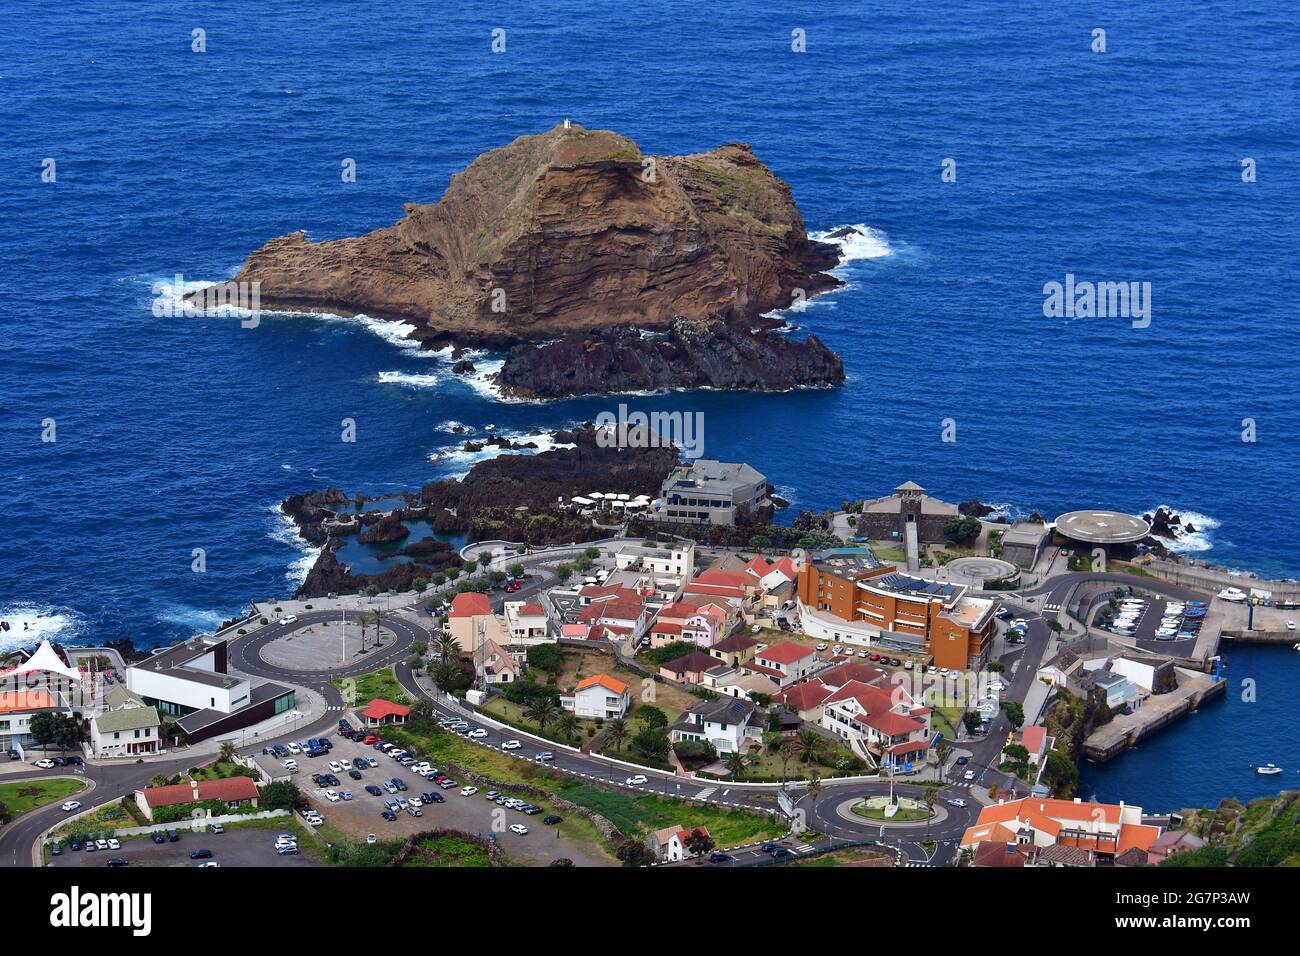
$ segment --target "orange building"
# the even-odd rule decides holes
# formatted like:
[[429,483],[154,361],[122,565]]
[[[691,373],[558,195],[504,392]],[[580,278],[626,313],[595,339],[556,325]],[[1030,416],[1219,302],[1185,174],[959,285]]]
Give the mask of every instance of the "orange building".
[[798,579],[798,595],[804,632],[815,638],[931,656],[935,666],[964,670],[980,670],[987,663],[993,638],[996,603],[990,600],[968,596],[966,586],[924,580],[900,573],[894,565],[879,564],[866,548],[840,548],[818,553],[807,562]]

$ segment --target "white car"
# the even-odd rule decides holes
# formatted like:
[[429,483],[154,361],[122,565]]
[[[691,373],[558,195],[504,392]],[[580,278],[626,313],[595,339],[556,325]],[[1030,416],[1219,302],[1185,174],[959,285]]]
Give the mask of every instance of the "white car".
[[289,759],[282,762],[282,767],[292,773],[298,771],[298,765],[296,761],[291,759]]
[[331,760],[328,765],[331,771],[335,774],[341,774],[345,772],[345,768],[343,764],[336,760]]
[[298,755],[302,752],[300,746],[295,742],[291,742],[286,745],[289,752],[294,755]]
[[638,786],[645,785],[648,781],[645,775],[638,774],[630,777],[625,780],[625,785],[630,786]]
[[304,818],[307,823],[311,826],[316,827],[323,825],[324,821],[324,818],[318,814],[314,814]]
[[1287,620],[1287,629],[1292,631],[1296,630],[1297,626],[1295,620]]
[[65,812],[72,812],[80,809],[81,805],[80,801],[67,801],[61,805],[61,809]]
[[1000,681],[993,681],[988,684],[988,690],[995,693],[1000,693],[1006,690],[1006,685]]
[[377,843],[377,836],[373,833],[368,833],[366,840],[367,844],[373,845]]
[[843,648],[841,644],[836,644],[832,649],[832,654],[837,655],[841,654]]
[[466,736],[472,739],[480,739],[488,737],[487,731],[481,728],[479,728],[469,732]]
[[972,781],[976,779],[976,775],[975,771],[971,770],[966,770],[963,775],[963,779],[967,781]]
[[431,764],[426,761],[420,761],[409,768],[414,772],[422,775],[427,771],[433,769]]
[[501,750],[515,750],[520,749],[521,745],[520,741],[513,739],[505,742],[501,745]]
[[280,623],[283,625],[295,624],[298,619],[296,615],[290,614],[284,616],[280,619]]
[[115,838],[109,838],[107,842],[108,848],[110,850],[117,850],[121,848],[120,842]]
[[462,796],[471,796],[478,792],[478,788],[474,786],[467,786],[462,788],[460,792]]
[[825,651],[828,646],[825,642],[821,642],[816,645],[816,651]]
[[221,866],[217,861],[207,861],[199,864],[198,865],[199,868],[216,868]]
[[34,766],[43,769],[52,769],[55,765],[52,759],[43,758],[35,762]]
[[511,832],[521,835],[525,835],[529,832],[528,827],[521,824],[515,824],[510,826]]
[[948,805],[955,807],[962,808],[966,807],[967,803],[964,799],[958,798],[951,798],[946,801]]
[[865,649],[859,651],[857,656],[861,659],[867,659],[869,656],[869,652]]
[[108,841],[105,839],[96,839],[94,842],[98,850],[107,850],[109,847]]
[[324,796],[331,802],[338,802],[340,798],[338,792],[332,789],[328,789],[324,791]]

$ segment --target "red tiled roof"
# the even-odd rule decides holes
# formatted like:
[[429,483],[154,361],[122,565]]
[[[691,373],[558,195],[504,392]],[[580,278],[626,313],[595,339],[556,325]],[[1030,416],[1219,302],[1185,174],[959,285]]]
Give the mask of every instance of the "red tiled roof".
[[738,632],[712,645],[712,650],[727,652],[743,652],[755,646],[759,643],[742,632]]
[[1026,852],[1014,843],[987,841],[978,844],[971,865],[977,867],[996,867],[1007,868],[1024,867],[1027,861]]
[[812,649],[790,642],[782,642],[758,652],[757,657],[787,665],[793,664],[813,654]]
[[888,676],[887,672],[877,667],[846,660],[844,662],[821,672],[819,676],[830,687],[838,688],[851,681],[856,681],[873,686]]
[[774,698],[775,702],[785,704],[799,711],[806,711],[821,704],[831,693],[830,688],[824,685],[820,679],[814,678],[808,681],[787,688]]
[[371,700],[363,710],[359,711],[360,716],[375,720],[379,720],[389,716],[400,716],[404,718],[409,716],[410,708],[384,699],[375,698]]
[[486,594],[475,592],[462,592],[452,599],[449,617],[455,618],[487,615],[492,613],[489,599]]
[[615,599],[605,601],[595,602],[584,608],[578,620],[588,623],[598,622],[607,619],[636,621],[642,615],[644,608],[642,603]]
[[209,800],[218,800],[229,803],[238,800],[257,799],[257,787],[251,778],[243,776],[234,776],[226,778],[198,782],[196,786],[186,783],[157,787],[147,787],[142,791],[149,808],[156,808]]
[[540,616],[546,614],[543,608],[540,604],[534,603],[525,603],[519,610],[520,615],[531,615]]
[[742,572],[736,572],[716,570],[707,570],[700,572],[689,584],[696,584],[720,586],[734,588],[743,588],[747,586],[752,586],[753,582],[749,580],[748,576]]

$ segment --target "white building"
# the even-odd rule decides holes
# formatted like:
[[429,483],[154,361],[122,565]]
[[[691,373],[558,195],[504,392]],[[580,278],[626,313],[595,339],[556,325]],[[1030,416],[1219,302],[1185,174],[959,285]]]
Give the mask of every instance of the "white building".
[[106,698],[107,709],[90,720],[90,742],[94,756],[106,758],[161,753],[164,749],[160,736],[161,723],[157,710],[123,687],[115,686],[108,691]]
[[595,718],[614,719],[623,717],[630,706],[630,693],[627,685],[604,673],[580,681],[571,695],[561,695],[561,705],[580,718]]
[[510,646],[522,648],[555,641],[549,634],[548,619],[544,609],[540,604],[520,601],[508,601],[503,606],[505,625],[509,638]]
[[720,756],[737,751],[743,752],[753,745],[761,743],[764,724],[756,707],[751,701],[728,696],[712,701],[704,701],[691,707],[670,729],[670,738],[673,742],[684,741],[700,741],[712,744]]
[[213,638],[197,637],[167,649],[145,660],[130,665],[126,671],[128,689],[166,714],[182,716],[195,711],[208,709],[229,713],[247,705],[252,697],[250,683],[247,679],[227,674],[227,642]]

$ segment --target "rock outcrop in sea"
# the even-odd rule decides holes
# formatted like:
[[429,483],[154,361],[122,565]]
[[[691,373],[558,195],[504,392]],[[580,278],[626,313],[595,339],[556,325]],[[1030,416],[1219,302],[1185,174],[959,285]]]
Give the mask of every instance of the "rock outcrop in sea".
[[[697,155],[650,157],[624,136],[574,125],[526,136],[483,154],[453,178],[439,203],[408,203],[399,222],[358,237],[312,243],[300,232],[273,239],[251,254],[234,280],[259,283],[262,309],[364,315],[410,323],[422,344],[506,348],[565,340],[542,350],[513,348],[500,374],[502,384],[521,395],[575,394],[575,382],[555,382],[553,368],[580,348],[593,354],[577,371],[582,391],[668,386],[781,389],[802,385],[835,385],[844,381],[840,360],[812,336],[805,344],[762,332],[778,324],[762,315],[841,284],[826,271],[839,263],[838,246],[810,240],[789,188],[743,144],[731,143]],[[667,338],[636,343],[613,334],[629,328],[663,332]]]

